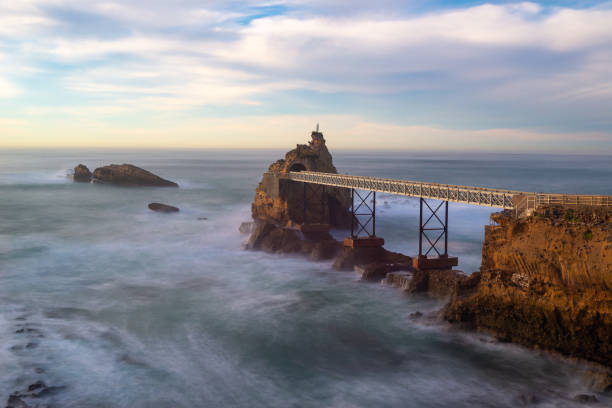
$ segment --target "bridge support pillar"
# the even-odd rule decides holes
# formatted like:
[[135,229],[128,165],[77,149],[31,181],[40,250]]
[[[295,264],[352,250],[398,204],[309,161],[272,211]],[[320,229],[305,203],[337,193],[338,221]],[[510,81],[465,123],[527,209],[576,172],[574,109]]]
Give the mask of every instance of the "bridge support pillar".
[[[448,201],[442,201],[438,204],[432,204],[424,198],[420,198],[419,219],[419,254],[413,261],[413,266],[417,269],[452,269],[452,267],[458,265],[458,257],[448,257]],[[429,257],[430,253],[438,255]],[[443,244],[443,249],[439,247]]]
[[346,248],[378,248],[384,246],[384,239],[376,236],[376,192],[372,191],[365,193],[361,193],[355,189],[351,189],[351,233],[350,237],[345,238],[343,243]]

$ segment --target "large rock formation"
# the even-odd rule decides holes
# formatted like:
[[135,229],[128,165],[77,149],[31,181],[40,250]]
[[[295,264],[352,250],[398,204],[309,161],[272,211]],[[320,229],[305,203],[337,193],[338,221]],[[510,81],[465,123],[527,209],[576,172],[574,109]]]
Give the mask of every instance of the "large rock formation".
[[[247,249],[261,250],[272,253],[301,254],[316,260],[334,259],[334,268],[341,270],[353,270],[357,268],[365,279],[382,279],[389,272],[404,268],[411,269],[411,258],[403,255],[387,251],[383,247],[369,248],[348,248],[333,238],[326,228],[318,228],[325,224],[342,228],[349,228],[351,220],[350,205],[350,193],[348,189],[326,187],[324,191],[319,185],[309,185],[280,178],[276,174],[294,171],[314,171],[332,173],[337,173],[322,133],[313,131],[308,145],[299,145],[269,167],[269,173],[264,175],[257,188],[252,206],[252,215],[255,223],[248,241],[245,245]],[[303,200],[306,193],[307,201]]]
[[79,164],[74,168],[73,181],[78,182],[90,182],[92,177],[92,173],[91,172],[85,165],[81,164]]
[[[340,227],[348,227],[350,223],[350,214],[348,210],[350,203],[350,195],[347,189],[326,187],[325,192],[317,191],[308,191],[309,198],[306,207],[306,220],[304,220],[303,184],[264,175],[257,188],[252,207],[252,215],[255,220],[262,222],[270,222],[280,226],[292,226],[303,223],[322,223]],[[285,158],[277,161],[269,166],[269,172],[310,171],[337,173],[330,154],[326,146],[323,134],[319,132],[312,132],[310,141],[308,145],[299,145],[294,149],[286,153]]]
[[95,169],[93,176],[93,182],[132,186],[145,186],[168,187],[178,187],[178,184],[160,177],[146,170],[130,164],[124,164],[120,165],[113,164]]
[[566,355],[583,358],[612,367],[612,210],[593,207],[573,209],[548,207],[539,209],[532,217],[517,219],[505,212],[494,214],[490,218],[498,225],[486,226],[481,270],[459,283],[443,314],[452,322],[462,322],[483,330],[490,331],[507,340],[560,352]]

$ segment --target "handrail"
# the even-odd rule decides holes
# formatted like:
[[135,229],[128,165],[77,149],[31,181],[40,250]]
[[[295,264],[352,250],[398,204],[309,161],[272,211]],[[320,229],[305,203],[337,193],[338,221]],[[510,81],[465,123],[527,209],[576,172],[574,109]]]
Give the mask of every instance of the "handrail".
[[542,205],[551,204],[557,204],[567,206],[590,205],[612,207],[612,196],[596,195],[581,195],[540,193],[482,187],[455,185],[373,177],[307,171],[282,173],[278,172],[265,173],[280,178],[303,182],[339,187],[359,189],[400,195],[435,199],[447,201],[514,210],[517,217],[531,214],[534,210]]

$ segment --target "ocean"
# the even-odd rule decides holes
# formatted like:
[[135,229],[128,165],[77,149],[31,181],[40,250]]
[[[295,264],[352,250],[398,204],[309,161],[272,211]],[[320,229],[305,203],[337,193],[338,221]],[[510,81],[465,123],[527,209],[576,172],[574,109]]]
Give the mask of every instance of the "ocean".
[[[285,153],[277,150],[0,150],[0,405],[12,394],[39,380],[52,388],[35,403],[58,407],[513,407],[536,400],[541,408],[584,406],[573,401],[575,395],[589,392],[582,378],[588,365],[497,341],[483,334],[465,332],[432,318],[413,320],[409,314],[419,311],[427,315],[440,307],[441,303],[379,284],[362,282],[355,273],[333,271],[330,263],[242,250],[246,237],[237,231],[241,222],[250,220],[250,204],[262,172]],[[611,194],[612,156],[587,156],[331,151],[340,173],[547,192]],[[449,204],[449,253],[459,257],[459,268],[469,274],[479,268],[483,231],[492,208]],[[378,194],[377,235],[384,237],[388,249],[414,255],[417,251],[418,200]],[[132,163],[180,184],[180,188],[130,188],[72,182],[66,174],[80,162],[92,168],[112,163]],[[146,209],[153,200],[181,207],[178,214],[159,214]],[[600,395],[601,406],[612,403],[610,396]],[[333,231],[340,239],[347,231]]]

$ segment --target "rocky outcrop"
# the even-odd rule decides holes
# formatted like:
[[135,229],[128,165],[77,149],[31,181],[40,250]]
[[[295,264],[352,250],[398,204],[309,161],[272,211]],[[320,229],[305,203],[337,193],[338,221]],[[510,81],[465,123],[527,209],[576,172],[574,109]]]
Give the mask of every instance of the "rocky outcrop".
[[99,183],[104,183],[128,186],[144,186],[167,187],[178,187],[178,184],[160,177],[146,170],[130,164],[125,164],[119,165],[113,164],[95,169],[93,176],[93,181]]
[[592,207],[569,209],[558,207],[539,208],[533,216],[519,220],[505,212],[494,214],[490,218],[498,225],[486,226],[480,272],[473,274],[458,284],[444,312],[445,317],[452,322],[459,322],[493,333],[506,340],[556,351],[566,355],[582,358],[612,367],[612,210]]
[[[252,204],[252,213],[253,219],[263,222],[270,222],[279,226],[291,227],[303,223],[313,223],[330,224],[337,227],[348,227],[350,223],[350,214],[348,210],[350,203],[349,190],[327,187],[324,192],[319,188],[315,190],[309,190],[306,208],[304,210],[304,188],[303,184],[264,175],[256,190],[255,196]],[[322,133],[312,132],[310,141],[308,145],[299,145],[294,149],[286,153],[285,158],[277,161],[269,166],[269,172],[310,171],[337,173],[331,155],[328,150]]]
[[311,259],[316,260],[325,260],[334,258],[341,249],[343,245],[334,239],[328,232],[304,233],[296,229],[280,227],[271,223],[257,223],[254,228],[245,246],[246,249],[261,250],[269,253],[290,254],[299,254],[307,256]]
[[81,164],[79,164],[74,168],[73,181],[78,182],[90,182],[92,177],[92,173],[91,172],[85,165]]
[[149,205],[148,203],[148,208],[153,211],[165,213],[179,212],[179,208],[170,205],[159,203],[150,203]]

